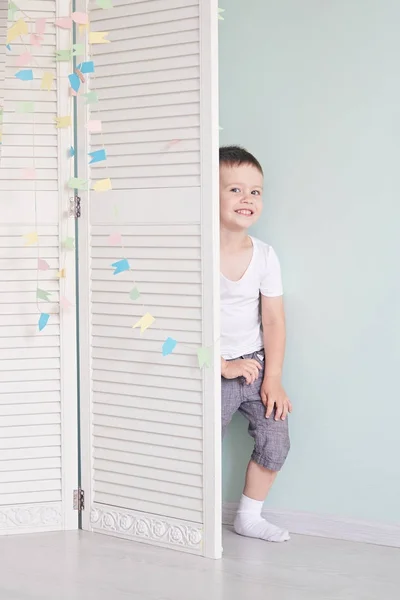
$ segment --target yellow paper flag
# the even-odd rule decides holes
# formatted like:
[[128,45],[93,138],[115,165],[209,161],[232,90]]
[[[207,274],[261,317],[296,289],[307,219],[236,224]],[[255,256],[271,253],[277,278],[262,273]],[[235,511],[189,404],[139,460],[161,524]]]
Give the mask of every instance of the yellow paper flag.
[[55,118],[56,126],[56,128],[65,128],[71,126],[72,123],[71,116],[62,116],[64,117],[59,117]]
[[110,43],[110,40],[105,39],[105,35],[106,36],[110,33],[108,32],[89,32],[89,44],[101,44]]
[[146,313],[134,326],[133,324],[133,328],[140,327],[141,329],[141,334],[149,327],[155,322],[155,318],[149,313]]
[[93,190],[97,192],[103,192],[108,191],[112,189],[112,186],[110,178],[100,180],[96,182],[93,186]]
[[8,44],[12,42],[17,38],[22,35],[24,35],[28,34],[28,28],[27,24],[23,19],[19,19],[14,25],[9,28],[7,35],[7,39],[6,43]]
[[67,269],[63,268],[58,271],[57,276],[59,278],[65,278],[66,276],[66,270]]
[[25,240],[25,246],[36,244],[38,241],[38,236],[37,232],[34,231],[23,236]]
[[49,72],[45,72],[43,75],[41,85],[41,89],[44,90],[50,91],[53,83],[54,78],[53,74]]

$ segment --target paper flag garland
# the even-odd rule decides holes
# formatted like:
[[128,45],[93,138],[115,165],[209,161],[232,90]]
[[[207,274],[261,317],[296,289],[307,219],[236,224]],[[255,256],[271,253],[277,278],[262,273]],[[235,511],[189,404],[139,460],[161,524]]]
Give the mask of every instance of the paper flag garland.
[[72,44],[72,56],[83,56],[85,53],[85,48],[83,43]]
[[73,304],[64,296],[63,295],[60,299],[60,307],[63,309],[67,309],[73,306]]
[[38,270],[45,271],[49,270],[50,266],[46,260],[39,258],[38,261]]
[[103,44],[110,43],[110,40],[104,38],[110,33],[108,32],[89,32],[89,44]]
[[42,77],[41,88],[43,90],[50,91],[53,83],[54,78],[53,74],[49,72],[45,72]]
[[34,102],[30,101],[24,101],[26,102],[21,102],[17,104],[17,107],[16,112],[21,113],[33,113],[35,109],[35,105]]
[[56,60],[57,62],[66,61],[70,61],[72,57],[72,51],[70,50],[59,50],[57,51],[56,52]]
[[72,121],[71,116],[63,116],[61,117],[57,117],[54,119],[56,124],[56,128],[66,128],[72,125]]
[[49,295],[51,295],[51,293],[41,289],[42,288],[37,288],[36,296],[37,298],[45,301],[49,301]]
[[149,313],[146,313],[137,323],[133,325],[133,328],[141,327],[141,334],[155,322],[155,318]]
[[134,301],[136,301],[140,296],[140,290],[139,292],[138,288],[134,287],[131,291],[129,295],[130,299]]
[[106,9],[108,9],[113,7],[112,0],[96,0],[97,5],[101,8]]
[[45,313],[41,313],[40,316],[38,323],[39,332],[40,331],[42,331],[46,326],[49,320],[50,316],[49,314]]
[[32,81],[33,79],[33,73],[32,69],[28,69],[24,70],[21,70],[15,74],[15,77],[20,80],[23,81]]
[[77,24],[84,25],[88,24],[88,14],[80,12],[73,12],[72,15],[72,20]]
[[[80,178],[71,177],[68,182],[68,186],[70,189],[87,190],[88,188],[88,184],[87,180]],[[74,153],[72,156],[76,153],[74,151]]]
[[92,189],[97,192],[103,192],[111,190],[112,188],[111,180],[109,178],[101,180],[98,181],[94,184]]
[[87,128],[90,134],[91,133],[101,133],[102,129],[102,124],[100,120],[89,120],[87,123]]
[[27,24],[23,19],[19,19],[16,23],[9,28],[7,35],[6,43],[8,44],[16,39],[21,36],[24,35],[28,34],[28,28]]
[[121,246],[122,244],[122,237],[121,233],[117,232],[110,234],[110,236],[108,238],[108,243],[113,246]]
[[30,42],[32,46],[37,47],[39,47],[44,39],[44,38],[45,37],[34,34],[31,34],[30,38]]
[[106,153],[105,149],[99,149],[101,150],[94,151],[89,153],[89,156],[93,159],[88,163],[91,164],[99,162],[106,160]]
[[86,98],[86,105],[91,104],[97,103],[98,101],[98,96],[97,92],[93,91],[89,92],[82,95]]
[[201,347],[203,348],[199,348],[197,352],[198,360],[199,367],[201,368],[204,366],[209,369],[211,361],[210,349],[209,348]]
[[73,73],[68,76],[71,88],[76,92],[78,92],[80,87],[81,83],[79,76],[77,74]]
[[9,21],[13,21],[17,12],[19,12],[19,8],[16,6],[14,2],[10,1],[8,7],[8,19]]
[[71,29],[72,27],[72,19],[69,17],[60,17],[55,20],[55,25],[60,28],[67,29]]
[[67,269],[63,268],[58,271],[57,276],[59,279],[67,277],[66,276],[66,270]]
[[112,275],[116,275],[122,272],[130,270],[130,266],[128,260],[126,259],[121,259],[121,260],[114,262],[111,266],[115,268],[115,270]]
[[218,20],[224,20],[224,18],[221,13],[225,12],[225,9],[221,8],[218,8]]
[[27,51],[17,57],[16,64],[17,66],[21,67],[28,66],[32,61],[32,57],[31,53]]
[[177,341],[170,337],[168,337],[164,343],[162,347],[162,356],[166,356],[172,353],[175,348],[177,344]]
[[46,18],[37,18],[35,22],[35,30],[37,35],[40,36],[44,34],[46,26]]
[[[73,157],[75,156],[75,151],[73,147],[71,146],[69,150],[68,151],[68,156],[72,158]],[[69,187],[71,187],[70,185]]]
[[74,250],[75,248],[75,242],[74,238],[70,237],[68,237],[64,240],[63,247],[67,250]]
[[94,67],[94,62],[92,61],[86,61],[88,62],[84,62],[77,66],[77,69],[83,74],[88,74],[93,73],[95,72]]
[[38,242],[38,236],[37,232],[32,232],[27,234],[26,234],[23,236],[25,240],[25,244],[23,245],[27,246],[35,244]]

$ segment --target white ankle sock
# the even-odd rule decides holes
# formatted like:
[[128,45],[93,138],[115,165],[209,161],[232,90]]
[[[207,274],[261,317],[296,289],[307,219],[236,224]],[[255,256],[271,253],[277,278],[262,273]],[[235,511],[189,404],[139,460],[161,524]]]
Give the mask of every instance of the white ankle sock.
[[234,524],[234,531],[240,535],[249,537],[262,539],[267,541],[276,542],[283,542],[290,539],[289,532],[283,529],[278,528],[264,519],[261,515],[263,505],[263,501],[257,501],[242,495]]

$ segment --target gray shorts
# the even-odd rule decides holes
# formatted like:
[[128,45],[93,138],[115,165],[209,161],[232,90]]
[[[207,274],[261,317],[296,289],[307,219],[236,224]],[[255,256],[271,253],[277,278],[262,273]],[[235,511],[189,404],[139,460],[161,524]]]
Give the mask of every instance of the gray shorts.
[[255,359],[263,365],[258,378],[254,383],[248,385],[243,377],[229,380],[222,377],[222,435],[224,436],[226,429],[234,414],[238,411],[249,421],[248,433],[255,439],[254,451],[251,458],[255,462],[268,469],[278,472],[282,467],[288,454],[290,447],[288,427],[288,420],[275,421],[274,414],[267,420],[265,416],[266,410],[261,400],[260,392],[264,374],[264,353],[262,351],[241,357]]

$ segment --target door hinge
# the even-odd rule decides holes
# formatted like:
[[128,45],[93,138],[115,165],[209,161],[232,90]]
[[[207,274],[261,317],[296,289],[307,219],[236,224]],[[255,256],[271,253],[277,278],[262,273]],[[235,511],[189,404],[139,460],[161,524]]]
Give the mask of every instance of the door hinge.
[[69,216],[74,218],[76,219],[81,217],[81,199],[79,196],[75,196],[72,198],[70,198]]
[[85,507],[85,495],[83,490],[79,488],[73,491],[73,509],[79,511],[83,511]]

